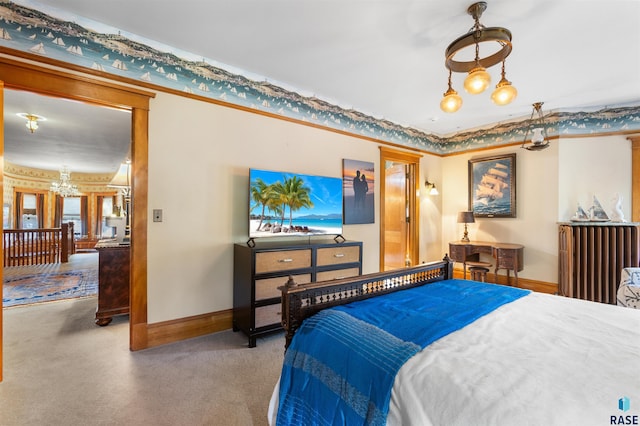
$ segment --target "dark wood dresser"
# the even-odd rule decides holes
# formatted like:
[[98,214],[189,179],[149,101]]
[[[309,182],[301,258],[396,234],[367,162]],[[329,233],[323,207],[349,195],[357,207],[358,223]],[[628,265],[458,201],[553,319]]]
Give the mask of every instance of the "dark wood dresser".
[[112,316],[125,314],[129,314],[129,302],[130,290],[129,286],[130,276],[130,245],[110,242],[98,242],[95,247],[99,254],[99,272],[98,295],[98,305],[95,316],[95,323],[100,326],[105,326],[112,322]]
[[256,337],[268,333],[281,330],[281,293],[278,288],[286,283],[290,275],[298,284],[357,276],[362,274],[362,243],[350,241],[338,243],[332,241],[312,244],[299,242],[285,243],[261,242],[253,247],[243,244],[235,244],[234,249],[234,280],[233,331],[243,331],[249,338],[249,347],[256,347]]

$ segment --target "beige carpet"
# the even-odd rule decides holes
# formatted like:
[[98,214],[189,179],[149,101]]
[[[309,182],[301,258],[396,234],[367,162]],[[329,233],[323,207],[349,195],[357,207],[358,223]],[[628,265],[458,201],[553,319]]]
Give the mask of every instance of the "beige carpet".
[[128,348],[128,316],[115,317],[111,325],[101,328],[94,324],[96,298],[88,298],[4,309],[4,380],[0,385],[0,425],[260,425],[265,425],[268,403],[280,370],[284,347],[284,335],[280,333],[258,339],[257,348],[247,348],[247,339],[243,334],[226,331],[143,351],[131,352]]

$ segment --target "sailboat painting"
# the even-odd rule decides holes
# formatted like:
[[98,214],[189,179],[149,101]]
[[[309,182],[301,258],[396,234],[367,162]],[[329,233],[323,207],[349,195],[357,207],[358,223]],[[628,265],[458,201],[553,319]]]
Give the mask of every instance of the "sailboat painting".
[[474,212],[474,217],[503,218],[516,217],[516,153],[510,154],[469,160],[469,210]]

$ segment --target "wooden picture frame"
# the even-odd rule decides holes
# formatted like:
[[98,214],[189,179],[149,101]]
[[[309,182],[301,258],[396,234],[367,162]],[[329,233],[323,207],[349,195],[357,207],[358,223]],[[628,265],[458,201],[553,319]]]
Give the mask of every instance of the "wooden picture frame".
[[472,159],[468,161],[468,183],[469,199],[468,203],[469,211],[473,211],[475,217],[498,218],[516,218],[516,153],[509,154]]

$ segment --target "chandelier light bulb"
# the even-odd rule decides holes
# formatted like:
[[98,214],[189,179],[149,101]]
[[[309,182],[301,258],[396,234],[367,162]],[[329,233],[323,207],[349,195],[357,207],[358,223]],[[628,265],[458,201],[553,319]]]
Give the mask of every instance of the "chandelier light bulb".
[[464,87],[466,91],[471,94],[479,94],[483,92],[489,85],[491,81],[491,77],[484,67],[476,67],[471,70],[467,76],[464,81]]
[[498,84],[491,97],[492,101],[497,105],[502,106],[506,105],[510,103],[516,98],[517,94],[517,89],[507,80],[504,77]]
[[462,105],[462,98],[458,95],[456,91],[450,88],[444,95],[443,99],[441,100],[440,107],[444,112],[450,113],[454,113],[459,110]]

